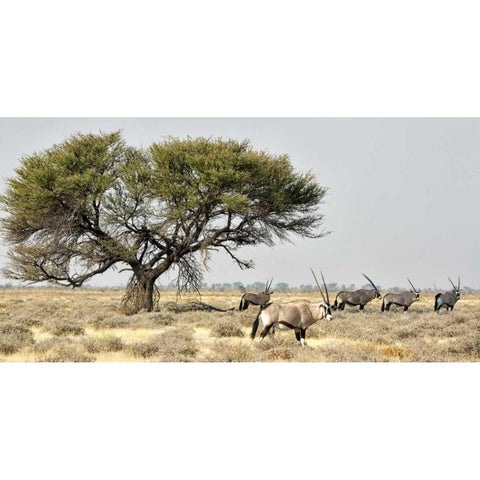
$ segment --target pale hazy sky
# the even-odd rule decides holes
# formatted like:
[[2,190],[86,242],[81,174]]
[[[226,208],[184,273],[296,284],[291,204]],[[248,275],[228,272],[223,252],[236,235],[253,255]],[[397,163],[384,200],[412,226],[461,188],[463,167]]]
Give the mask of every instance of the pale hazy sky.
[[[241,281],[248,283],[274,276],[274,284],[282,280],[293,286],[313,283],[309,269],[322,270],[328,282],[364,284],[363,271],[381,286],[407,286],[407,275],[418,287],[450,288],[447,278],[461,276],[463,285],[480,289],[480,263],[479,258],[480,220],[477,212],[480,196],[480,119],[399,119],[226,118],[0,118],[0,162],[1,190],[22,156],[58,143],[73,133],[121,130],[128,143],[143,147],[166,136],[219,136],[250,140],[254,146],[276,154],[287,153],[296,169],[313,171],[320,183],[329,189],[322,210],[325,215],[325,229],[332,232],[323,239],[308,240],[292,237],[294,244],[278,244],[274,247],[244,248],[238,252],[239,257],[253,259],[256,266],[254,270],[241,271],[222,253],[213,256],[205,279],[208,283]],[[108,285],[124,283],[127,277],[110,271],[92,281],[91,285]],[[6,246],[0,246],[0,265],[5,265]],[[161,284],[166,284],[175,277],[172,273],[160,279]]]

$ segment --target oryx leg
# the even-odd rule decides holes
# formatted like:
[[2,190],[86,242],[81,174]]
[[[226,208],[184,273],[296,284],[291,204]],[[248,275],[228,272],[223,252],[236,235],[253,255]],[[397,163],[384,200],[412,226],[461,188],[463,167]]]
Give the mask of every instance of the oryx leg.
[[305,345],[305,340],[306,330],[307,329],[303,328],[301,330],[301,337],[300,341],[302,346],[304,347]]
[[408,311],[409,306],[408,305],[404,305],[404,312]]
[[362,311],[364,309],[365,305],[361,304],[360,307],[360,311]]
[[389,311],[390,309],[391,303],[387,303],[389,304],[386,304],[386,311]]
[[270,325],[265,326],[260,335],[260,339],[263,340],[263,339],[269,332],[272,327],[271,323]]
[[297,344],[300,344],[301,342],[301,330],[296,328],[295,330],[295,334],[297,342]]

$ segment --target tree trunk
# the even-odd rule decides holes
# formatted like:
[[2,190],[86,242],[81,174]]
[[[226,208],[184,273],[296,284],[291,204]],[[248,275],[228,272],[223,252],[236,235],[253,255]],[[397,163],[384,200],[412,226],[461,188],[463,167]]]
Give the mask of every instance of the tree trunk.
[[142,310],[150,312],[154,309],[155,303],[154,295],[155,287],[154,288],[156,277],[152,274],[146,273],[143,271],[136,271],[127,284],[127,288],[122,303],[125,313],[130,314],[135,314]]
[[154,279],[148,276],[144,275],[138,281],[138,290],[139,310],[145,309],[149,312],[153,311],[154,304],[153,300],[154,286]]

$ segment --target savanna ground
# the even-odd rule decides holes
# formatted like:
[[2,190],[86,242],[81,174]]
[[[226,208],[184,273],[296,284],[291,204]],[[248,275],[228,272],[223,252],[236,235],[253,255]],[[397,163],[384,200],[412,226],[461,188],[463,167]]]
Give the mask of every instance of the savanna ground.
[[[146,361],[175,362],[273,362],[281,361],[306,362],[441,362],[478,361],[480,357],[480,294],[463,294],[452,313],[444,310],[439,314],[433,313],[433,294],[423,294],[420,302],[414,303],[407,313],[393,307],[389,313],[380,313],[381,301],[375,300],[368,304],[363,312],[348,307],[342,312],[336,311],[332,323],[321,320],[307,330],[307,345],[304,349],[296,344],[293,331],[277,331],[274,338],[270,335],[261,342],[257,338],[252,343],[249,334],[259,307],[251,307],[245,311],[216,312],[192,311],[177,313],[178,308],[200,298],[192,295],[177,297],[176,292],[162,291],[158,311],[127,316],[118,309],[124,292],[116,290],[5,289],[0,289],[0,362],[133,362]],[[201,301],[221,308],[237,308],[241,296],[240,292],[215,292],[202,293]],[[272,299],[277,302],[304,299],[318,302],[318,293],[275,293]]]

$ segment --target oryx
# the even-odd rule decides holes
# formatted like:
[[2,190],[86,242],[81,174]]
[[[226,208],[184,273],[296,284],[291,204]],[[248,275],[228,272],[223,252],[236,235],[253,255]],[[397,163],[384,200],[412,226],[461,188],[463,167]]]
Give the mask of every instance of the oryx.
[[363,310],[366,304],[375,298],[381,298],[381,294],[375,285],[369,277],[362,273],[362,274],[369,282],[373,286],[373,290],[371,289],[361,289],[353,291],[340,291],[337,295],[334,303],[332,307],[334,309],[344,310],[346,304],[353,306],[360,306],[360,310]]
[[257,331],[260,318],[264,327],[260,335],[261,340],[268,334],[271,328],[288,329],[294,329],[297,341],[303,346],[305,346],[305,339],[306,329],[320,319],[324,318],[328,320],[332,320],[332,316],[327,287],[322,272],[321,274],[325,290],[325,296],[313,271],[311,270],[323,299],[323,302],[317,303],[311,303],[307,301],[295,301],[287,303],[270,303],[262,307],[252,326],[251,338],[254,339]]
[[271,285],[273,281],[273,277],[269,283],[267,279],[264,292],[256,294],[257,293],[245,293],[242,297],[239,306],[240,311],[247,309],[250,304],[259,306],[263,306],[269,302],[271,294],[275,292],[270,291]]
[[411,286],[412,290],[408,292],[392,293],[388,293],[384,295],[382,304],[381,311],[389,311],[392,304],[403,307],[404,311],[407,311],[411,304],[419,300],[420,294],[420,290],[416,290],[411,281],[407,277],[407,279]]
[[459,300],[460,296],[460,277],[458,277],[458,284],[459,285],[455,286],[451,279],[447,277],[451,284],[454,290],[443,293],[439,293],[435,296],[434,311],[439,312],[440,308],[444,307],[448,310],[453,310],[455,303]]

